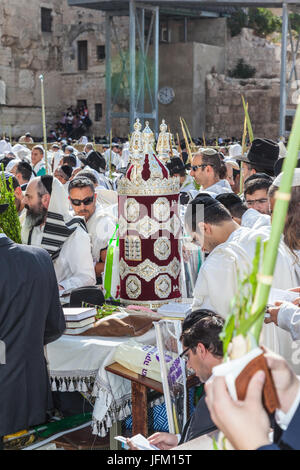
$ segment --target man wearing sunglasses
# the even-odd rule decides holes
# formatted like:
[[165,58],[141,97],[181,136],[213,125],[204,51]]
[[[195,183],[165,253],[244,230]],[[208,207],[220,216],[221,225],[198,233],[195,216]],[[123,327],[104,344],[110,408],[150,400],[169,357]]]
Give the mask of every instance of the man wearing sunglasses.
[[[199,309],[189,314],[183,322],[182,327],[182,333],[180,339],[182,343],[183,351],[180,355],[185,361],[188,368],[193,370],[201,383],[205,383],[212,376],[212,368],[221,363],[223,358],[223,346],[219,336],[223,328],[224,322],[223,318],[219,315],[209,310],[203,309]],[[162,450],[168,450],[172,448],[208,433],[213,432],[216,428],[210,417],[205,400],[204,394],[198,402],[196,407],[192,415],[184,426],[181,436],[176,435],[164,432],[159,432],[154,434],[148,438],[149,442]],[[128,439],[128,444],[133,451],[134,448]]]
[[67,194],[62,184],[53,175],[45,175],[32,179],[28,185],[24,199],[27,214],[22,229],[22,240],[24,244],[39,246],[47,250],[51,256],[54,266],[61,294],[66,294],[76,288],[95,285],[96,281],[91,250],[90,238],[87,232],[83,218],[72,218],[70,213]]
[[92,253],[96,277],[100,281],[101,275],[104,270],[107,248],[110,240],[115,230],[116,222],[113,218],[113,215],[104,210],[97,202],[97,195],[95,191],[94,185],[91,180],[85,177],[76,176],[70,183],[68,188],[69,194],[69,199],[73,208],[75,215],[84,217],[89,235],[90,234],[92,249]]
[[221,193],[232,192],[229,184],[226,180],[220,179],[221,164],[221,160],[217,151],[213,149],[209,148],[205,148],[196,153],[193,158],[191,168],[190,175],[194,178],[196,183],[200,186],[200,191],[205,191],[214,196]]

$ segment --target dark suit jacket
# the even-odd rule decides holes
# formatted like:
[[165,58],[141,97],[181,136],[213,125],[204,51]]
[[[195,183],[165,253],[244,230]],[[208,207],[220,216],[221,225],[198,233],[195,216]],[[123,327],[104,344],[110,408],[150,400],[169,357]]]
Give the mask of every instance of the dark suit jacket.
[[57,282],[51,258],[44,249],[16,244],[6,237],[0,239],[0,339],[5,345],[6,353],[5,364],[0,364],[0,388],[1,392],[0,407],[0,437],[45,422],[47,410],[52,406],[50,384],[44,354],[44,345],[58,339],[65,330],[65,322],[59,299]]
[[193,414],[187,422],[183,430],[179,444],[179,445],[211,432],[217,429],[210,416],[210,414],[205,401],[205,395],[202,395],[198,402]]
[[300,450],[300,405],[299,405],[287,429],[280,434],[279,434],[278,438],[275,438],[275,442],[269,445],[260,447],[258,450]]

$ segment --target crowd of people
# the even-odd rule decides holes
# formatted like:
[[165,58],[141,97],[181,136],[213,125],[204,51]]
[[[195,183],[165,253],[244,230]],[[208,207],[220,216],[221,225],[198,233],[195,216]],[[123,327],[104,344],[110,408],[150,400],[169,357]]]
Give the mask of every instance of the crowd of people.
[[[282,176],[282,166],[287,151],[282,142],[256,138],[244,154],[239,143],[231,139],[216,146],[203,146],[196,141],[191,161],[184,142],[170,152],[170,160],[166,163],[170,177],[178,177],[180,181],[180,212],[183,232],[189,236],[191,243],[201,248],[202,262],[184,281],[187,293],[193,284],[193,312],[183,322],[181,340],[187,365],[205,385],[206,395],[201,398],[191,419],[187,422],[181,437],[165,433],[157,433],[148,440],[161,449],[168,449],[217,429],[222,431],[236,449],[261,448],[300,449],[298,434],[300,391],[297,362],[293,361],[294,341],[300,340],[300,319],[299,298],[292,302],[283,301],[270,306],[263,330],[265,346],[273,350],[265,353],[281,406],[272,417],[268,416],[262,404],[262,392],[265,376],[260,372],[251,379],[246,398],[242,404],[234,402],[228,393],[224,380],[219,377],[212,379],[212,369],[224,360],[220,335],[231,308],[231,302],[237,292],[239,276],[250,274],[258,236],[264,241],[269,240],[273,210]],[[40,423],[49,404],[49,387],[42,363],[42,346],[60,336],[65,328],[59,300],[78,288],[102,284],[108,245],[115,233],[118,220],[117,187],[130,163],[129,142],[104,145],[102,153],[96,152],[93,142],[87,142],[81,153],[75,147],[55,140],[46,155],[42,145],[34,145],[30,152],[20,144],[10,148],[0,145],[0,159],[8,187],[12,180],[16,205],[22,228],[22,247],[15,244],[0,234],[0,254],[6,269],[1,269],[0,288],[2,302],[0,321],[4,329],[1,339],[8,344],[8,369],[0,365],[0,382],[7,380],[5,392],[7,399],[0,407],[0,437]],[[287,291],[300,289],[300,235],[299,231],[300,169],[296,167],[284,231],[279,245],[272,287]],[[6,317],[16,318],[23,329],[24,309],[35,311],[34,301],[38,303],[38,310],[43,321],[43,328],[36,327],[34,315],[28,313],[30,319],[28,328],[32,328],[32,344],[36,341],[40,349],[36,353],[42,373],[44,395],[40,394],[37,406],[33,407],[38,391],[30,392],[32,378],[36,365],[32,362],[25,371],[17,363],[24,344],[16,344]],[[64,115],[63,129],[69,137],[88,117],[88,109],[70,110]],[[13,401],[9,395],[12,387],[17,391],[21,382],[28,391],[28,396],[22,398],[22,409],[10,413]],[[185,263],[191,262],[192,254],[182,246]],[[6,288],[6,276],[13,281],[14,288]],[[32,258],[31,279],[25,273]],[[21,269],[17,277],[14,256]],[[13,369],[15,373],[12,380],[6,379]],[[274,434],[273,441],[268,437],[272,427]],[[25,412],[37,407],[36,413]],[[26,348],[28,357],[34,354]],[[134,450],[134,446],[128,439],[128,445]],[[16,292],[18,301],[13,302]],[[200,206],[202,217],[198,217]]]
[[89,115],[89,111],[87,105],[82,105],[76,107],[70,106],[63,114],[61,120],[57,122],[55,130],[53,130],[51,135],[49,136],[51,140],[57,140],[57,138],[66,138],[79,139],[83,135],[87,133],[92,124],[92,122]]

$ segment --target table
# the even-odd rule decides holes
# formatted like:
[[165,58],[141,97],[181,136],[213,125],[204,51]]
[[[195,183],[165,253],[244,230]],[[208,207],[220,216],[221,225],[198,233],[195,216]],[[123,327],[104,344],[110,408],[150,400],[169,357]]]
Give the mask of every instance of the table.
[[148,408],[147,389],[155,390],[161,394],[163,394],[163,388],[162,383],[147,377],[145,377],[128,369],[117,363],[113,363],[105,368],[107,371],[131,381],[131,395],[132,417],[132,432],[134,436],[139,433],[145,436],[148,436]]
[[[107,337],[85,336],[72,336],[64,335],[56,341],[46,346],[46,354],[52,390],[66,392],[80,391],[84,393],[89,392],[95,399],[92,432],[102,437],[106,435],[114,422],[119,421],[131,415],[131,384],[129,380],[106,371],[105,367],[113,363],[115,350],[121,344],[128,341],[130,337]],[[134,339],[140,343],[154,345],[156,341],[154,327],[145,334]]]
[[[117,363],[114,363],[104,368],[109,372],[123,378],[127,379],[131,381],[131,392],[132,414],[132,435],[141,434],[147,437],[148,435],[148,404],[147,389],[153,390],[163,395],[163,387],[162,383],[147,377],[141,375],[128,369]],[[199,383],[199,379],[194,375],[192,375],[187,378],[187,387],[188,389]]]

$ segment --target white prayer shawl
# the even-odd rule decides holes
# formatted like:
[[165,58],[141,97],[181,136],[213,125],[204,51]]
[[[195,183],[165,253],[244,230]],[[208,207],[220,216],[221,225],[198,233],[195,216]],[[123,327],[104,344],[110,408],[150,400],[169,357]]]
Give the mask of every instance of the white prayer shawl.
[[103,155],[106,161],[107,167],[108,169],[110,165],[110,159],[113,166],[117,167],[119,163],[119,155],[114,152],[110,148],[103,153]]
[[18,143],[19,144],[15,144],[12,148],[12,151],[16,156],[22,160],[27,158],[30,160],[31,153],[29,149],[25,146],[22,145]]
[[19,163],[21,162],[21,160],[17,158],[18,159],[14,159],[10,161],[9,162],[7,165],[5,170],[8,172],[12,172],[11,171],[14,167],[15,166]]
[[105,211],[98,203],[96,209],[94,213],[86,223],[89,235],[91,239],[92,251],[93,262],[95,263],[99,262],[100,256],[100,251],[108,247],[109,242],[111,238],[115,231],[117,219],[113,220],[112,216],[108,215],[108,211]]
[[47,250],[51,256],[53,261],[58,283],[67,291],[80,287],[94,285],[96,281],[92,256],[90,238],[87,232],[85,222],[82,217],[72,217],[69,211],[69,206],[67,194],[62,184],[54,177],[52,185],[52,191],[45,225],[41,227],[35,227],[32,229],[26,220],[22,230],[22,239],[23,243],[42,247]]
[[87,165],[84,168],[84,170],[88,170],[89,172],[93,173],[97,180],[98,187],[102,187],[100,188],[111,190],[111,186],[108,179],[105,175],[100,173],[96,170]]
[[59,165],[62,158],[64,154],[62,150],[57,150],[59,151],[54,151],[53,150],[52,155],[53,173]]
[[10,152],[12,151],[12,147],[11,144],[4,139],[0,140],[0,154],[4,154],[6,152]]
[[271,218],[269,215],[260,213],[260,212],[252,208],[249,208],[243,215],[241,221],[241,226],[256,229],[258,229],[264,226],[270,226],[271,224]]
[[194,191],[196,190],[198,192],[195,187],[195,182],[194,177],[193,179],[191,175],[187,175],[184,182],[183,183],[180,189],[180,192],[187,192]]
[[[255,253],[256,241],[259,235],[263,242],[269,238],[269,230],[264,229],[256,230],[250,230],[244,227],[241,227],[233,232],[225,243],[218,245],[209,255],[200,269],[194,292],[193,310],[200,308],[208,308],[218,313],[226,318],[230,311],[230,303],[238,289],[238,274],[241,279],[252,271],[252,261]],[[296,276],[291,257],[283,243],[284,242],[280,242],[272,287],[283,289],[289,289],[297,286]],[[262,337],[262,344],[268,347],[275,352],[279,353],[289,361],[291,366],[292,347],[290,335],[273,324],[265,324],[263,328]]]
[[205,189],[201,187],[201,190],[199,191],[204,192],[213,193],[216,195],[226,193],[232,193],[232,190],[228,182],[228,181],[223,179],[214,184],[210,186]]
[[[35,165],[34,166],[32,165],[34,171],[37,176],[40,170],[47,168],[46,167],[45,159],[43,157],[42,160],[41,160]],[[49,175],[52,174],[49,164],[48,165],[48,173]]]
[[129,150],[129,148],[127,148],[123,147],[122,153],[120,157],[119,156],[119,161],[117,162],[116,169],[118,170],[122,168],[126,168],[129,162],[130,155]]
[[[58,284],[64,288],[63,293],[67,293],[76,288],[81,287],[95,285],[96,281],[93,260],[91,252],[91,244],[89,235],[80,225],[67,239],[62,246],[58,257],[53,262]],[[42,240],[44,236],[44,231],[39,227],[35,227],[32,234],[31,245],[38,246],[42,246]]]

